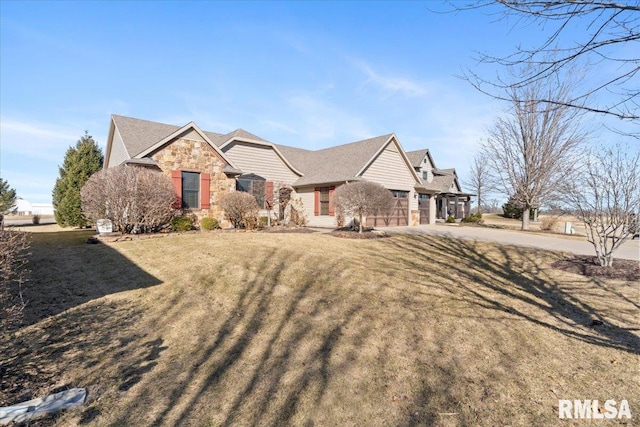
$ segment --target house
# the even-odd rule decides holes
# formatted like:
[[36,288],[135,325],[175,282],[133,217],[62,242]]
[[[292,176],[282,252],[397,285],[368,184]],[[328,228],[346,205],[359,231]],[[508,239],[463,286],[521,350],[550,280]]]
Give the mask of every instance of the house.
[[199,217],[212,216],[222,221],[223,215],[218,202],[225,193],[233,191],[245,191],[254,195],[261,206],[271,207],[280,187],[287,187],[293,189],[292,196],[300,200],[309,225],[331,227],[337,226],[332,194],[338,186],[348,182],[363,180],[376,182],[391,190],[396,203],[390,217],[367,217],[367,225],[376,227],[424,224],[430,224],[452,212],[459,218],[468,214],[469,194],[462,193],[454,169],[437,169],[427,149],[406,153],[394,133],[319,150],[309,150],[272,143],[241,129],[225,134],[203,131],[193,121],[181,127],[116,115],[112,115],[108,137],[104,167],[108,168],[123,164],[132,164],[159,169],[171,178],[183,208],[188,209]]
[[[435,216],[436,220],[446,220],[450,214],[457,219],[468,217],[471,212],[470,207],[472,194],[466,193],[462,191],[455,169],[437,169],[428,148],[414,151],[406,152],[420,178],[424,186],[436,194],[435,201]],[[426,223],[421,221],[422,224]]]

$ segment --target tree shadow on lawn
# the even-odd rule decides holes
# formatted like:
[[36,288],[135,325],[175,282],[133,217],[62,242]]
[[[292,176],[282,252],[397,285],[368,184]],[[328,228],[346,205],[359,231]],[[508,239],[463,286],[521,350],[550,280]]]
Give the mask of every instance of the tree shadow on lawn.
[[[115,366],[116,378],[112,380],[123,388],[130,388],[156,365],[151,360],[165,349],[162,338],[155,338],[145,342],[146,334],[132,332],[143,313],[130,302],[112,301],[93,301],[110,294],[157,285],[162,283],[108,245],[89,245],[84,241],[95,232],[83,230],[78,231],[32,234],[29,280],[23,290],[26,302],[23,326],[2,337],[2,356],[0,360],[0,406],[13,404],[70,388],[98,384],[99,380],[91,375],[106,365]],[[66,383],[70,373],[84,372],[87,376],[73,379],[73,383]],[[37,424],[49,424],[55,416]],[[89,390],[89,399],[93,398],[93,390]]]
[[[298,258],[297,254],[284,251],[274,251],[262,257],[259,265],[248,259],[241,271],[260,271],[259,275],[243,284],[235,304],[226,317],[217,321],[211,337],[201,332],[205,341],[201,347],[192,349],[191,358],[187,367],[180,371],[180,378],[167,388],[168,398],[154,414],[153,426],[168,425],[189,425],[206,422],[212,413],[217,415],[214,424],[225,426],[249,424],[285,425],[294,421],[301,400],[318,402],[322,399],[329,381],[342,372],[355,360],[357,349],[353,347],[337,361],[332,352],[356,317],[359,309],[357,304],[345,304],[341,301],[317,297],[317,288],[324,285],[328,279],[327,273],[319,268],[296,284],[295,288],[283,289],[281,283],[288,266]],[[139,390],[112,426],[140,423],[138,409],[152,393],[153,381],[146,387]],[[367,327],[354,330],[350,334],[355,341],[363,340],[367,333]],[[168,367],[166,371],[154,371],[155,378],[176,374],[170,371],[176,367]],[[211,283],[216,278],[202,277],[203,284]],[[335,318],[327,317],[327,311],[335,311],[339,316]],[[149,399],[148,404],[158,404]],[[203,415],[203,408],[209,411]]]
[[24,313],[24,325],[31,325],[47,317],[56,315],[70,308],[78,306],[95,299],[114,293],[158,285],[162,282],[145,271],[107,244],[86,244],[86,239],[96,233],[85,229],[66,232],[40,233],[32,234],[31,255],[28,267],[30,269],[29,280],[24,287],[24,297],[27,303]]
[[[483,308],[507,313],[587,343],[620,350],[635,354],[640,353],[640,338],[628,328],[615,325],[602,317],[601,313],[609,307],[596,307],[586,298],[580,298],[575,294],[587,292],[584,285],[577,284],[573,287],[562,284],[553,278],[554,272],[549,266],[541,264],[537,257],[539,250],[517,246],[491,245],[498,254],[488,255],[482,244],[471,240],[411,235],[404,235],[385,241],[407,255],[394,258],[390,263],[418,271],[436,268],[445,276],[456,279],[456,291]],[[591,327],[594,319],[603,321],[604,325],[591,328],[587,331],[582,327]],[[601,281],[591,277],[587,282],[603,289]],[[437,283],[423,283],[424,287],[438,285]],[[637,312],[628,312],[632,317]],[[556,321],[550,322],[549,315]],[[433,257],[434,252],[438,254],[437,258]],[[628,302],[629,298],[621,298]]]
[[[410,396],[407,406],[421,410],[408,412],[405,425],[469,425],[530,424],[535,420],[546,423],[545,419],[552,421],[558,414],[552,412],[553,396],[540,395],[540,380],[543,388],[555,382],[543,372],[530,372],[531,378],[512,374],[536,363],[539,348],[518,333],[518,319],[588,344],[621,351],[636,355],[640,352],[640,338],[629,328],[617,325],[599,315],[610,307],[596,307],[593,294],[603,295],[596,288],[608,289],[598,279],[587,279],[586,292],[584,283],[568,284],[570,279],[556,280],[554,271],[537,257],[535,249],[484,244],[462,239],[412,235],[398,235],[382,243],[391,250],[376,248],[366,253],[381,261],[373,264],[381,274],[395,269],[407,271],[397,276],[399,281],[409,280],[408,288],[423,293],[435,316],[451,316],[451,321],[435,322],[438,328],[452,324],[451,332],[438,334],[440,350],[429,352],[434,356],[431,369],[424,369],[425,380],[422,390]],[[453,324],[468,325],[470,319],[477,319],[475,334],[484,338],[476,338],[474,342],[482,347],[465,348],[463,343],[447,336],[457,334]],[[615,297],[626,303],[625,320],[637,318],[637,305],[616,291]],[[501,389],[507,383],[518,384],[515,388],[523,393],[510,404],[502,396],[511,394],[514,389]],[[469,363],[459,363],[464,354],[470,356],[466,361],[473,360],[471,370],[480,369],[481,375],[471,373]],[[604,325],[591,327],[594,318],[604,319]],[[480,361],[488,353],[490,362],[483,366]],[[457,337],[474,340],[463,333]],[[456,304],[469,307],[456,310]],[[593,390],[604,391],[601,385]],[[459,355],[447,355],[453,351]]]
[[[175,363],[156,370],[126,397],[117,409],[117,418],[99,420],[111,426],[130,425],[221,425],[355,425],[363,423],[398,425],[434,425],[442,416],[438,413],[454,409],[463,398],[450,388],[466,369],[451,351],[456,342],[446,333],[437,335],[433,341],[424,341],[429,329],[419,322],[413,325],[404,318],[410,311],[411,294],[407,301],[401,292],[385,290],[383,284],[366,283],[366,293],[359,293],[360,282],[349,282],[348,289],[342,289],[341,273],[352,271],[350,267],[360,254],[336,263],[327,263],[325,257],[300,260],[300,251],[273,249],[255,255],[255,259],[242,262],[236,268],[244,273],[238,284],[239,294],[223,316],[213,311],[205,318],[189,320],[194,328],[189,332],[200,338],[200,342]],[[198,286],[217,288],[216,277],[202,277]],[[502,370],[512,365],[507,354],[495,360]],[[301,266],[297,262],[304,262],[303,274],[293,282],[289,276]],[[402,330],[406,326],[417,328],[414,332]],[[465,420],[465,414],[456,416],[456,421]],[[376,301],[379,292],[387,292]]]
[[[88,402],[92,401],[102,394],[101,382],[118,384],[120,390],[126,390],[141,380],[144,375],[153,369],[160,354],[166,349],[161,338],[149,338],[148,334],[139,331],[135,328],[144,313],[130,301],[96,301],[69,310],[54,318],[45,320],[37,326],[20,332],[3,347],[2,363],[0,367],[0,406],[9,405],[75,387],[86,387],[88,391]],[[51,425],[59,414],[37,421],[36,425]],[[93,419],[99,412],[92,408],[87,413]],[[82,420],[89,421],[84,415]]]

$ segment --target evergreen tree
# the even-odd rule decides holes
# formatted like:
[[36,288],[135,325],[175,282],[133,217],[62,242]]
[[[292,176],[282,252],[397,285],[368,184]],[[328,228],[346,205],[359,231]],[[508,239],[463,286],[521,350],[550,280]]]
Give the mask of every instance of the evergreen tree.
[[87,218],[82,214],[80,192],[83,186],[90,176],[101,169],[103,164],[103,155],[101,149],[86,130],[84,135],[76,143],[75,147],[71,146],[67,150],[63,164],[59,169],[60,176],[56,181],[52,196],[56,222],[61,226],[83,227],[87,225]]
[[6,214],[12,211],[16,204],[16,194],[15,190],[10,187],[7,181],[0,178],[0,215]]

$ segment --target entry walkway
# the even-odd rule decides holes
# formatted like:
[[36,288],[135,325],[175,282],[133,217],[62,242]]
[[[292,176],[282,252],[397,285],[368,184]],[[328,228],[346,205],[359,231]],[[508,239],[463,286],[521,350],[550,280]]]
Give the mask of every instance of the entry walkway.
[[[424,225],[408,227],[391,227],[382,229],[388,233],[403,233],[433,235],[462,239],[494,242],[502,244],[532,247],[548,250],[564,251],[580,255],[595,255],[594,246],[583,237],[567,236],[567,238],[529,232],[478,227],[438,224],[433,225]],[[614,258],[640,260],[640,239],[626,241],[614,254]]]

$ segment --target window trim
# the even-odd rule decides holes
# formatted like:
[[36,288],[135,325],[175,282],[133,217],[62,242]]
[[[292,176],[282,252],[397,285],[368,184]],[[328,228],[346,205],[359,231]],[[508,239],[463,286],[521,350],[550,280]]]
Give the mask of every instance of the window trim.
[[[184,169],[181,173],[181,188],[182,208],[187,209],[200,209],[201,203],[200,196],[201,198],[201,174],[198,172],[184,171]],[[189,180],[185,178],[190,176],[193,181],[195,179],[197,190],[190,188],[186,188],[185,185]],[[195,193],[196,206],[190,206],[187,201],[187,193],[191,199]]]

